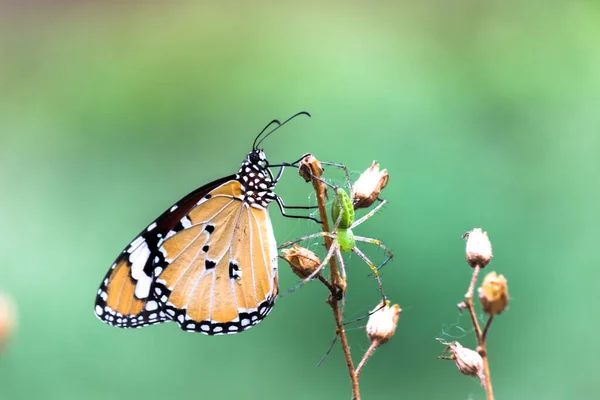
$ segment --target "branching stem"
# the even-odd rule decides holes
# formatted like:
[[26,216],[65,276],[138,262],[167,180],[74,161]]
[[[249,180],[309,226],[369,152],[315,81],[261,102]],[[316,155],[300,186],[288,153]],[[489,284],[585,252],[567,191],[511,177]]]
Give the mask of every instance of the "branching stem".
[[468,309],[475,331],[478,345],[477,350],[483,360],[484,365],[485,383],[485,388],[487,396],[487,400],[494,400],[488,356],[487,355],[487,345],[486,341],[489,328],[493,320],[493,316],[490,316],[482,332],[481,327],[477,318],[473,303],[473,297],[478,277],[481,269],[479,265],[476,265],[474,269],[471,281],[467,292],[465,295],[465,302],[460,305]]
[[364,366],[375,350],[380,344],[381,343],[377,340],[373,340],[370,346],[363,357],[356,370],[357,379],[358,379],[362,370]]
[[[330,262],[330,285],[325,285],[331,290],[331,295],[328,300],[328,304],[331,306],[336,324],[337,332],[344,355],[350,378],[354,400],[360,400],[360,393],[358,379],[358,373],[355,371],[343,322],[343,318],[339,305],[340,297],[339,292],[344,290],[346,284],[342,281],[335,257],[331,257]],[[326,187],[324,183],[317,177],[313,175],[311,181],[316,194],[320,218],[323,232],[330,232],[330,228],[327,216],[325,195]],[[332,245],[332,240],[329,236],[324,236],[324,243],[328,253]]]

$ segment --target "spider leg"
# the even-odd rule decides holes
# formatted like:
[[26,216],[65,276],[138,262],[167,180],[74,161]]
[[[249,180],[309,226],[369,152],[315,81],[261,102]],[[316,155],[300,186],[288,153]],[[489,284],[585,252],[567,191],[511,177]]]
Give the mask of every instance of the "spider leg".
[[362,316],[346,322],[344,322],[344,325],[348,325],[353,323],[358,322],[364,319],[369,317],[373,314],[385,307],[386,304],[382,303],[380,306],[373,310]]
[[376,245],[385,251],[387,255],[387,258],[375,269],[379,270],[380,269],[388,263],[394,256],[390,249],[380,241],[376,239],[368,238],[359,236],[355,236],[355,240],[360,242],[369,243]]
[[352,229],[359,225],[363,223],[370,218],[384,206],[387,202],[387,200],[383,200],[379,205],[366,214],[361,218],[353,223],[350,229]]
[[332,350],[339,336],[339,334],[340,333],[336,332],[335,336],[328,349],[324,355],[320,360],[317,365],[318,368],[326,359]]
[[348,170],[346,166],[342,164],[340,164],[329,162],[321,162],[321,164],[326,165],[332,166],[343,169],[343,170],[345,174],[348,186],[349,191],[352,192],[352,185]]
[[386,300],[385,293],[384,295],[383,287],[378,269],[375,266],[363,252],[355,246],[352,250],[355,253],[369,266],[373,272],[378,283],[380,292],[382,296],[382,300],[385,305]]
[[298,243],[316,238],[323,237],[328,237],[332,239],[335,239],[335,234],[334,234],[330,232],[320,232],[318,233],[317,233],[305,236],[293,241],[289,241],[282,244],[278,246],[278,249],[281,249],[286,248]]
[[342,296],[342,302],[340,310],[343,319],[345,305],[345,301],[346,297],[345,297],[346,275],[346,271],[345,266],[341,252],[340,246],[338,245],[335,252],[336,254],[336,258],[338,259],[339,267],[341,273],[341,277],[344,288],[341,294]]

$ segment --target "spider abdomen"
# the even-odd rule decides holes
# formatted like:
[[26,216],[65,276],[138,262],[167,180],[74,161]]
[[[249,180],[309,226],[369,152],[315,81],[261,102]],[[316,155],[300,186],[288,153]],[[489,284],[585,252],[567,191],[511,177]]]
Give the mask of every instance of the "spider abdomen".
[[355,214],[353,204],[351,199],[349,195],[341,188],[336,188],[337,199],[334,199],[332,206],[332,211],[333,221],[335,225],[339,218],[339,226],[340,230],[345,229],[349,229],[354,222]]
[[351,229],[339,229],[337,233],[337,239],[339,244],[342,251],[347,252],[353,251],[355,244],[355,238],[353,233]]

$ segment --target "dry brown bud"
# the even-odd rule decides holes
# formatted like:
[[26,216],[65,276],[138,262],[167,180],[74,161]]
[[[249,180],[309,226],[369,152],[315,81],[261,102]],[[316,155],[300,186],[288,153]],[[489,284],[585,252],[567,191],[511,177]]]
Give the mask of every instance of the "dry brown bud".
[[354,184],[352,190],[352,196],[354,207],[354,209],[365,208],[370,207],[377,199],[382,189],[386,186],[389,179],[389,175],[386,168],[381,172],[379,164],[375,160],[367,170],[365,170]]
[[381,344],[386,343],[394,335],[401,310],[398,304],[396,304],[390,307],[390,302],[387,300],[384,306],[382,301],[373,311],[369,318],[366,328],[367,335],[372,342],[377,341]]
[[16,309],[12,300],[11,297],[3,293],[0,293],[0,352],[3,349],[11,337],[16,327]]
[[[443,344],[447,345],[447,347],[443,354],[445,354],[438,358],[453,360],[461,373],[468,376],[478,377],[482,386],[485,386],[484,362],[480,354],[473,350],[463,347],[460,343],[455,341],[453,342],[447,343],[440,341]],[[451,356],[444,356],[450,351]]]
[[498,275],[493,271],[486,275],[481,286],[478,290],[480,302],[484,311],[491,315],[501,314],[507,307],[509,300],[507,285],[507,281],[503,275]]
[[321,261],[315,253],[307,249],[294,244],[292,249],[282,249],[282,258],[289,263],[294,273],[301,278],[304,279],[310,276],[321,265]]
[[320,178],[322,176],[323,170],[322,166],[319,160],[315,158],[312,154],[306,154],[299,163],[299,174],[306,182],[310,182],[314,177]]
[[480,266],[478,267],[483,268],[489,264],[493,257],[491,244],[486,231],[484,233],[481,228],[476,228],[471,231],[467,232],[463,237],[467,240],[466,245],[466,257],[467,261],[471,267]]

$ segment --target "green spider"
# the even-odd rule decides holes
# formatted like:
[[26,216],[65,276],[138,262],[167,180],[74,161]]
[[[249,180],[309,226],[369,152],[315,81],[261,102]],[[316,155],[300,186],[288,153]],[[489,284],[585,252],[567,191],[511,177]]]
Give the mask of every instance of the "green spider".
[[[355,221],[355,211],[353,205],[353,201],[346,191],[339,187],[333,187],[336,198],[333,203],[331,212],[333,221],[335,221],[334,229],[330,232],[321,232],[302,237],[294,241],[286,242],[279,246],[280,249],[288,247],[300,242],[322,237],[329,237],[332,241],[331,247],[322,262],[311,275],[307,277],[295,287],[291,289],[288,294],[294,291],[319,275],[330,260],[335,255],[340,265],[341,276],[344,281],[346,280],[346,273],[344,263],[341,252],[353,252],[359,256],[369,267],[377,280],[384,304],[386,299],[379,273],[379,269],[389,262],[393,256],[391,250],[380,241],[375,239],[354,235],[353,229],[360,225],[370,218],[382,208],[388,202],[385,200],[381,201],[375,208],[358,220]],[[356,242],[362,242],[374,244],[381,248],[386,252],[387,256],[386,260],[381,264],[377,266],[356,246]],[[351,193],[352,191],[350,181],[345,166],[336,164],[327,163],[327,164],[343,168],[346,174]]]

